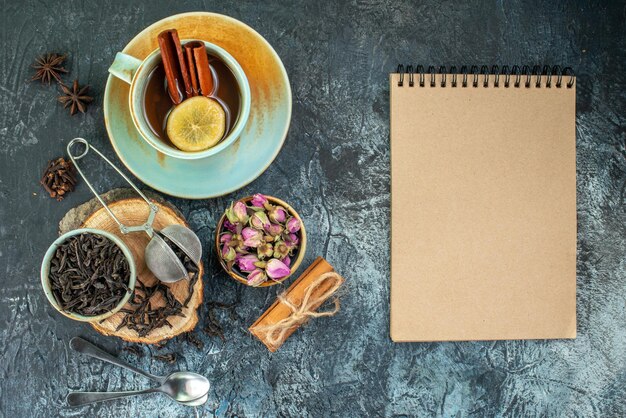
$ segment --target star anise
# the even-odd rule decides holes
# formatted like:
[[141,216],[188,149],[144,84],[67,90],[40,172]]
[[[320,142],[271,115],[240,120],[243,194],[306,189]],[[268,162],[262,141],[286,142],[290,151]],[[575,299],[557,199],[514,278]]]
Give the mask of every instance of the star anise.
[[64,94],[58,97],[58,101],[64,105],[64,109],[70,107],[70,114],[73,115],[78,111],[85,113],[86,108],[90,102],[94,99],[86,94],[90,86],[79,86],[78,80],[74,80],[71,90],[68,86],[61,83],[60,85],[63,93]]
[[61,55],[53,53],[40,56],[32,67],[37,70],[31,80],[41,80],[42,83],[47,83],[49,86],[53,78],[54,79],[61,84],[60,73],[67,73],[66,69],[61,66],[66,59],[66,55]]

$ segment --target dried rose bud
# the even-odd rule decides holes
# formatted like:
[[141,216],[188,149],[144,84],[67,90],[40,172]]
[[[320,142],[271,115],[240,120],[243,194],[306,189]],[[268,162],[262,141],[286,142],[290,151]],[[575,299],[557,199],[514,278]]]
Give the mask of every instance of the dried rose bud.
[[282,259],[287,256],[288,256],[290,252],[290,248],[282,241],[278,241],[274,246],[274,251],[273,255],[275,258]]
[[248,247],[256,248],[260,245],[263,239],[263,233],[260,231],[250,227],[245,227],[242,232],[243,244]]
[[299,239],[296,234],[288,234],[284,241],[288,248],[292,249],[296,248],[299,242]]
[[286,228],[290,233],[294,233],[300,230],[301,226],[300,222],[297,218],[293,217],[288,220],[286,224]]
[[224,244],[229,244],[232,239],[233,235],[230,233],[223,233],[220,237],[220,242]]
[[257,251],[258,257],[262,259],[262,258],[271,257],[273,254],[273,248],[272,244],[268,243],[263,243],[257,247]]
[[256,266],[255,267],[254,263],[259,261],[256,255],[252,254],[247,254],[242,256],[238,256],[236,260],[238,264],[239,269],[243,272],[250,272],[254,270]]
[[287,267],[290,267],[291,263],[291,258],[288,256],[285,257],[285,258],[281,260]]
[[250,221],[251,226],[255,228],[260,230],[264,228],[265,226],[269,226],[270,224],[269,220],[267,216],[264,212],[260,211],[256,212],[251,216]]
[[297,234],[293,233],[290,233],[288,237],[289,241],[293,242],[295,245],[299,244],[299,238]]
[[289,275],[291,272],[290,268],[281,261],[277,259],[272,259],[267,262],[266,271],[267,275],[271,278],[275,280],[281,279]]
[[229,223],[233,225],[237,223],[239,221],[234,213],[232,205],[230,206],[232,207],[227,208],[225,212],[225,214]]
[[284,230],[283,226],[282,226],[278,224],[269,224],[271,225],[265,227],[265,231],[270,235],[276,237],[282,234],[283,230]]
[[267,280],[267,276],[265,272],[263,270],[259,269],[254,269],[247,277],[247,284],[251,286],[257,286],[263,283]]
[[247,223],[249,218],[247,213],[247,209],[246,205],[242,202],[238,201],[239,202],[236,202],[233,208],[233,212],[236,218],[239,223],[243,224]]
[[234,249],[226,244],[224,244],[222,248],[221,255],[222,253],[222,258],[227,261],[231,261],[235,260],[236,256],[236,253]]
[[244,243],[242,236],[237,234],[233,234],[228,244],[230,247],[234,248],[237,252],[241,252],[246,250],[247,249]]
[[268,201],[266,197],[264,195],[260,194],[254,194],[251,203],[253,206],[262,208]]
[[286,220],[287,213],[283,207],[279,206],[275,206],[268,212],[268,216],[271,221],[277,223],[282,223]]
[[[232,223],[227,219],[225,221],[224,219],[223,227],[227,230],[233,233],[236,233],[236,225]],[[228,209],[227,211],[227,218],[228,216]]]

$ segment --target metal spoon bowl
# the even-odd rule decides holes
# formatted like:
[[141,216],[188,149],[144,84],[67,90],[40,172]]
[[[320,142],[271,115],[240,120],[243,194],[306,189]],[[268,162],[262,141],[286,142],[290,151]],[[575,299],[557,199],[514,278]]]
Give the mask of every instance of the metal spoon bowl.
[[203,405],[207,402],[209,394],[208,393],[196,400],[181,403],[188,406],[199,406]]
[[161,392],[166,394],[178,402],[191,402],[196,401],[203,396],[207,396],[210,389],[210,382],[204,376],[191,372],[184,372],[174,372],[167,376],[159,388]]

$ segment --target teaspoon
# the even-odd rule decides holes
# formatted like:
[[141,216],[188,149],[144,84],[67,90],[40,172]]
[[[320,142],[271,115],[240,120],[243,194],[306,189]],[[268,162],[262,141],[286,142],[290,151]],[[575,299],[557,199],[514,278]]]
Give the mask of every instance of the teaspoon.
[[126,369],[146,377],[160,384],[160,386],[143,390],[118,392],[70,392],[67,397],[67,403],[71,406],[78,406],[90,403],[130,396],[159,392],[164,393],[177,402],[191,406],[202,405],[207,401],[211,383],[204,376],[191,372],[175,372],[165,377],[153,375],[122,361],[83,339],[75,336],[70,342],[70,347],[75,351]]

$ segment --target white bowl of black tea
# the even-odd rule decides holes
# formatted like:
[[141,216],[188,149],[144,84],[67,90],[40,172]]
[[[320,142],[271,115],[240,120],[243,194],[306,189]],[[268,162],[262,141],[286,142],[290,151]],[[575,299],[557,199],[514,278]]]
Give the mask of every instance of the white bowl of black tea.
[[116,236],[108,232],[96,229],[85,228],[67,232],[56,239],[48,249],[44,257],[41,268],[41,280],[45,295],[51,304],[62,314],[77,321],[88,322],[100,321],[117,313],[132,297],[136,281],[136,268],[132,254],[126,244]]

